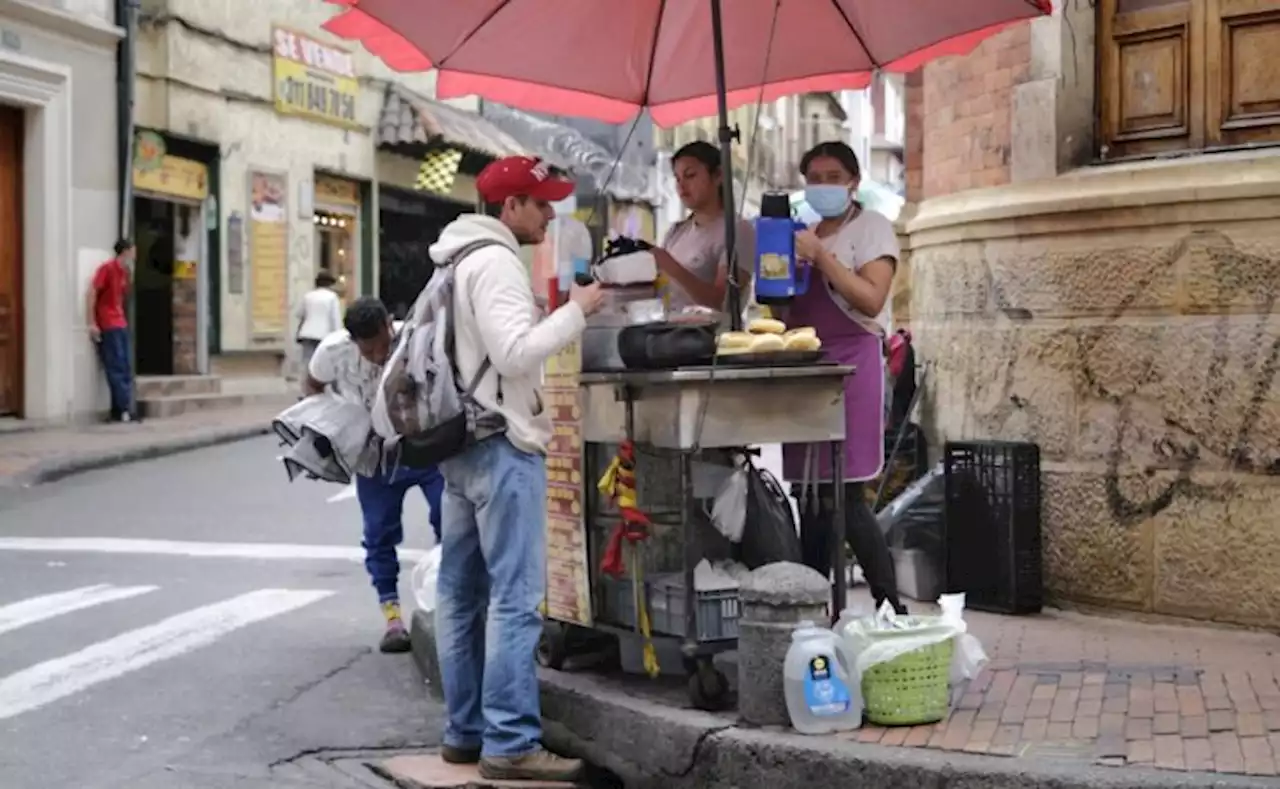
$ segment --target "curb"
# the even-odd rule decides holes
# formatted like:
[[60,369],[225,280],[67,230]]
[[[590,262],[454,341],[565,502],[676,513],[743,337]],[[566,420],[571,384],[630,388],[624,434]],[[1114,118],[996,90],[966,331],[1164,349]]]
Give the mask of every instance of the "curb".
[[808,737],[778,728],[758,729],[739,727],[734,718],[666,705],[628,694],[618,682],[591,675],[544,671],[540,675],[546,740],[553,748],[578,755],[603,766],[623,778],[627,786],[649,789],[817,789],[821,787],[875,786],[879,789],[1184,789],[1212,787],[1231,789],[1276,788],[1273,778],[1107,767],[1074,761],[986,756],[921,749],[861,744],[832,737]]
[[[643,679],[610,679],[599,675],[539,669],[545,743],[554,750],[578,756],[615,774],[630,789],[817,789],[873,786],[879,789],[1197,789],[1276,789],[1275,779],[1094,765],[1079,759],[1011,758],[924,749],[862,744],[833,737],[806,737],[778,727],[759,729],[738,726],[737,719],[655,701],[647,688],[642,696],[628,693],[628,686],[642,687]],[[410,632],[415,664],[425,679],[435,673],[434,644],[429,617],[415,611]],[[684,699],[683,687],[672,698]]]
[[28,469],[7,478],[0,478],[0,487],[30,487],[63,479],[81,473],[210,447],[265,435],[271,432],[270,424],[265,424],[219,430],[171,439],[164,439],[148,444],[133,446],[121,449],[43,461]]

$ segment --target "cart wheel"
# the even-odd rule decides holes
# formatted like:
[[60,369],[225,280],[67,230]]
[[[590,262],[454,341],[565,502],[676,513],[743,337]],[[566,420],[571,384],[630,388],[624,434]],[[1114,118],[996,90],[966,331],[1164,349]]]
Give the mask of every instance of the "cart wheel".
[[536,659],[541,666],[558,671],[562,669],[568,654],[568,644],[569,626],[559,623],[546,623],[543,628],[536,652]]
[[730,700],[730,690],[727,678],[709,659],[699,660],[695,669],[688,678],[688,690],[691,701],[696,708],[707,711],[722,711],[728,707]]

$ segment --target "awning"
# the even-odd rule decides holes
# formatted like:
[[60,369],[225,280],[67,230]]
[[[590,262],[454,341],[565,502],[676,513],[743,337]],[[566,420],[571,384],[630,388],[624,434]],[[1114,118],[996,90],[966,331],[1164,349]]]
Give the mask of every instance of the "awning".
[[422,155],[428,148],[455,148],[465,152],[495,159],[513,155],[533,155],[511,136],[480,115],[430,99],[400,85],[390,84],[387,89],[375,139],[379,146],[394,149],[411,148],[415,155]]

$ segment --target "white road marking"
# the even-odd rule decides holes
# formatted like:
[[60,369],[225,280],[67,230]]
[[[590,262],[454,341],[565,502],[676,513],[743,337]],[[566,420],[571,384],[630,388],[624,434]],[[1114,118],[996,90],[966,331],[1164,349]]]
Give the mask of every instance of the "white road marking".
[[267,589],[249,593],[221,602],[189,611],[95,644],[77,652],[32,666],[0,680],[0,721],[41,707],[105,681],[117,678],[147,666],[208,645],[237,629],[296,609],[330,596],[332,591]]
[[0,607],[0,634],[65,614],[106,603],[130,598],[157,590],[157,586],[116,587],[105,583],[26,599]]
[[[265,560],[330,560],[364,562],[365,551],[357,546],[345,546],[261,543],[227,543],[114,538],[44,538],[2,537],[0,541],[0,551],[108,553],[106,554],[140,554],[210,558],[231,558]],[[426,554],[426,550],[401,548],[398,552],[402,561],[416,561]]]

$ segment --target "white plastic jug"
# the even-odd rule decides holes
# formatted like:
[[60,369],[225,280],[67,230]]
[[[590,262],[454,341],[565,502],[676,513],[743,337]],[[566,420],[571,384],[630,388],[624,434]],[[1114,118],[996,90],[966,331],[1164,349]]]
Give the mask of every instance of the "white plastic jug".
[[857,729],[862,724],[863,702],[859,680],[851,670],[852,663],[846,657],[841,640],[832,631],[802,621],[793,634],[784,665],[784,695],[793,728],[804,734],[823,734]]

